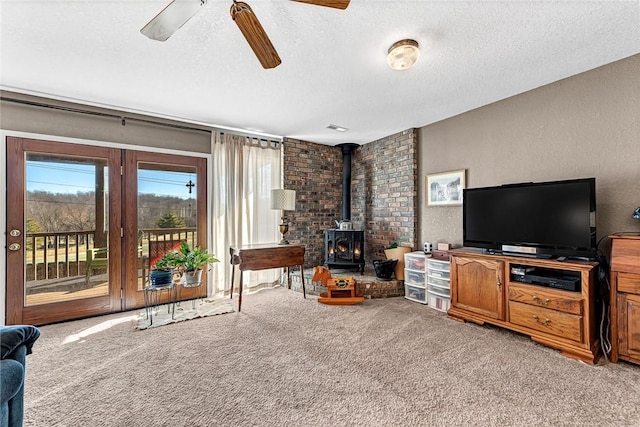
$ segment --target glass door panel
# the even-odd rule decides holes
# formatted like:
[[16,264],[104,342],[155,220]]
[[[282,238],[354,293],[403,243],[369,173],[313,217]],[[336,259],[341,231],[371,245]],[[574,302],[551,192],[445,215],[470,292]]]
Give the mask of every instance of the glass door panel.
[[143,162],[139,162],[137,174],[138,180],[138,203],[137,214],[139,246],[142,261],[138,277],[138,290],[142,290],[149,280],[149,272],[159,258],[169,251],[179,250],[181,242],[186,242],[191,247],[195,247],[197,240],[197,205],[196,201],[197,173],[196,167],[192,166],[171,165]]
[[43,324],[120,310],[120,233],[109,233],[109,230],[120,229],[120,191],[109,191],[122,185],[120,174],[109,173],[120,165],[120,150],[40,140],[7,137],[7,225],[9,230],[7,260],[7,324]]
[[[125,258],[126,267],[125,288],[125,308],[141,307],[144,303],[143,289],[150,284],[150,275],[156,261],[164,254],[179,247],[182,242],[186,242],[191,247],[200,246],[206,248],[206,159],[157,153],[128,151],[125,156],[125,174],[126,202],[124,208],[128,224],[125,228],[125,253],[130,255]],[[200,289],[183,289],[179,286],[178,290],[181,300],[206,295],[206,281]],[[179,282],[177,274],[174,279]]]
[[26,230],[25,237],[26,273],[25,306],[72,300],[89,297],[109,295],[109,283],[108,208],[108,184],[109,168],[105,159],[80,157],[52,154],[26,153]]

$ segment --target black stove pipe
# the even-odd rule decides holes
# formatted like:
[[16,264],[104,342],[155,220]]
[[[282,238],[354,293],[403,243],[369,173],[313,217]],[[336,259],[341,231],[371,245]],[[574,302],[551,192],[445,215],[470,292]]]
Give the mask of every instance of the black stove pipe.
[[342,190],[342,221],[351,221],[351,159],[353,150],[359,146],[358,144],[348,143],[336,145],[342,149],[343,159]]

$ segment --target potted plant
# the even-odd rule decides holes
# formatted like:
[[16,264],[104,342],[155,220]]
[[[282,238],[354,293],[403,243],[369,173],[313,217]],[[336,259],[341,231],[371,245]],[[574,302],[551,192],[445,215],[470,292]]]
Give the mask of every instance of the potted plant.
[[174,273],[174,269],[178,267],[180,258],[178,252],[174,250],[166,253],[153,264],[150,274],[150,278],[151,286],[157,287],[164,286],[172,283]]
[[394,272],[396,280],[404,280],[404,254],[413,251],[412,247],[399,245],[397,242],[393,242],[384,250],[386,258],[389,260],[397,259],[397,264],[395,265]]
[[220,261],[205,249],[196,246],[192,250],[186,242],[182,242],[178,254],[178,264],[184,279],[183,286],[198,286],[201,282],[202,271],[206,266]]

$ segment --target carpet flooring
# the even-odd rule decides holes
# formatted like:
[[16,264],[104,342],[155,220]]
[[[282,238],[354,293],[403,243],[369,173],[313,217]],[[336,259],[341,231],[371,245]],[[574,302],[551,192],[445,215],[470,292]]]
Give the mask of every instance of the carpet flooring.
[[230,300],[226,299],[201,299],[203,300],[186,301],[175,305],[174,310],[172,310],[172,304],[165,304],[139,312],[136,323],[136,329],[142,330],[198,318],[230,313],[234,311]]
[[532,342],[527,337],[498,328],[457,322],[442,313],[403,298],[373,299],[354,306],[330,306],[281,287],[244,296],[241,312],[205,317],[141,331],[135,330],[137,312],[123,313],[45,326],[32,354],[28,357],[25,404],[25,426],[501,426],[640,426],[640,366],[626,363],[589,365],[561,356],[558,352]]

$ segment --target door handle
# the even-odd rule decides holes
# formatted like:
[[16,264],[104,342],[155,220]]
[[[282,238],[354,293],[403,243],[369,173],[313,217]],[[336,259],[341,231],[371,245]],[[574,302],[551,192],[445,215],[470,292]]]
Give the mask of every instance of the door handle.
[[21,249],[21,245],[18,243],[14,243],[10,244],[9,247],[8,247],[10,251],[17,251]]

